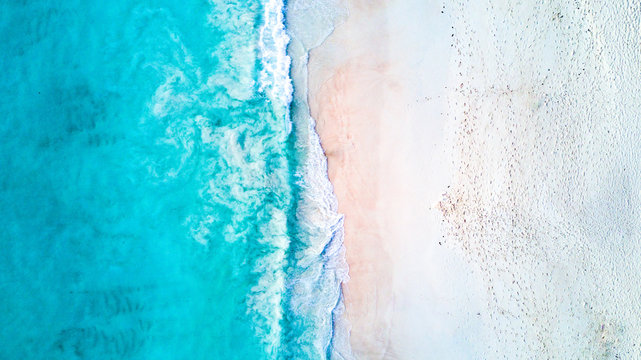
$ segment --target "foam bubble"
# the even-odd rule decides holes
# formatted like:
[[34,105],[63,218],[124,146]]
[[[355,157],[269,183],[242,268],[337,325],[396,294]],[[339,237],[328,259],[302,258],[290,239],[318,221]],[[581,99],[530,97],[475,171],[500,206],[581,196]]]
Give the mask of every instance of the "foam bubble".
[[264,6],[263,19],[264,23],[260,30],[259,48],[261,60],[263,68],[260,74],[259,81],[259,91],[265,91],[272,103],[285,115],[292,99],[293,88],[289,74],[291,61],[287,53],[287,47],[290,39],[285,30],[284,17],[284,5],[282,0],[269,0]]

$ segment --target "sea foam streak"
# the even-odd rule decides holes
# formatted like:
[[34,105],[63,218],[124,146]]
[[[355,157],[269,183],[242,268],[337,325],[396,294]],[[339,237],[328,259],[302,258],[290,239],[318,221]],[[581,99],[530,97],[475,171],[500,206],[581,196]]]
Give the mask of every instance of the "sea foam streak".
[[269,98],[277,106],[287,110],[291,102],[293,90],[291,81],[289,74],[291,61],[287,53],[287,49],[290,39],[285,30],[284,17],[284,4],[282,0],[270,0],[264,5],[263,18],[264,23],[260,30],[259,49],[263,68],[260,74],[260,91],[265,91]]

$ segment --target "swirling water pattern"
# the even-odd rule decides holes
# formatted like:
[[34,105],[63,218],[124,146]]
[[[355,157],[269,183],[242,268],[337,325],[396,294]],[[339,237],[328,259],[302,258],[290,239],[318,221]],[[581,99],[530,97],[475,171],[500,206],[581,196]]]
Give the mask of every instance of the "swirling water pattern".
[[[340,292],[338,279],[315,272],[332,273],[323,250],[332,239],[312,224],[305,224],[298,208],[305,208],[304,148],[297,146],[289,116],[291,88],[287,74],[289,64],[284,52],[287,40],[282,29],[282,2],[198,0],[125,1],[0,1],[0,244],[3,250],[0,256],[0,359],[229,359],[324,358],[328,353],[332,311]],[[313,309],[301,308],[296,298],[328,285],[328,298]]]

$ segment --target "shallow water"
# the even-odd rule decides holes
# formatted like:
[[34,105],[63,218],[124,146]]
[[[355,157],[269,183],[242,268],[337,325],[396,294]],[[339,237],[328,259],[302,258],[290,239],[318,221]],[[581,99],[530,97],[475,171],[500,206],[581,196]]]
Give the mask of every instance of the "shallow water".
[[[64,1],[0,2],[0,114],[0,244],[3,249],[0,259],[0,358],[51,359],[98,358],[139,359],[200,359],[323,358],[332,353],[333,314],[339,302],[342,267],[341,238],[334,238],[341,221],[331,206],[310,203],[308,193],[329,197],[327,186],[307,182],[317,145],[299,137],[297,129],[310,125],[290,120],[289,105],[292,95],[281,2],[275,1],[115,1]],[[307,216],[321,207],[324,216]]]

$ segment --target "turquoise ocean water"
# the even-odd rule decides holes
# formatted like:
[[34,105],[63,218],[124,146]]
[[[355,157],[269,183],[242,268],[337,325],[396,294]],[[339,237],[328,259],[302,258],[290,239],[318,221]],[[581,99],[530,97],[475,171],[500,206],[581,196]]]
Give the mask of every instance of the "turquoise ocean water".
[[310,169],[324,175],[324,163],[306,117],[290,116],[292,96],[282,2],[261,0],[160,0],[156,1],[0,0],[0,296],[0,359],[318,359],[339,357],[333,336],[340,305],[340,284],[346,273],[342,262],[341,223],[326,179],[311,182]]

